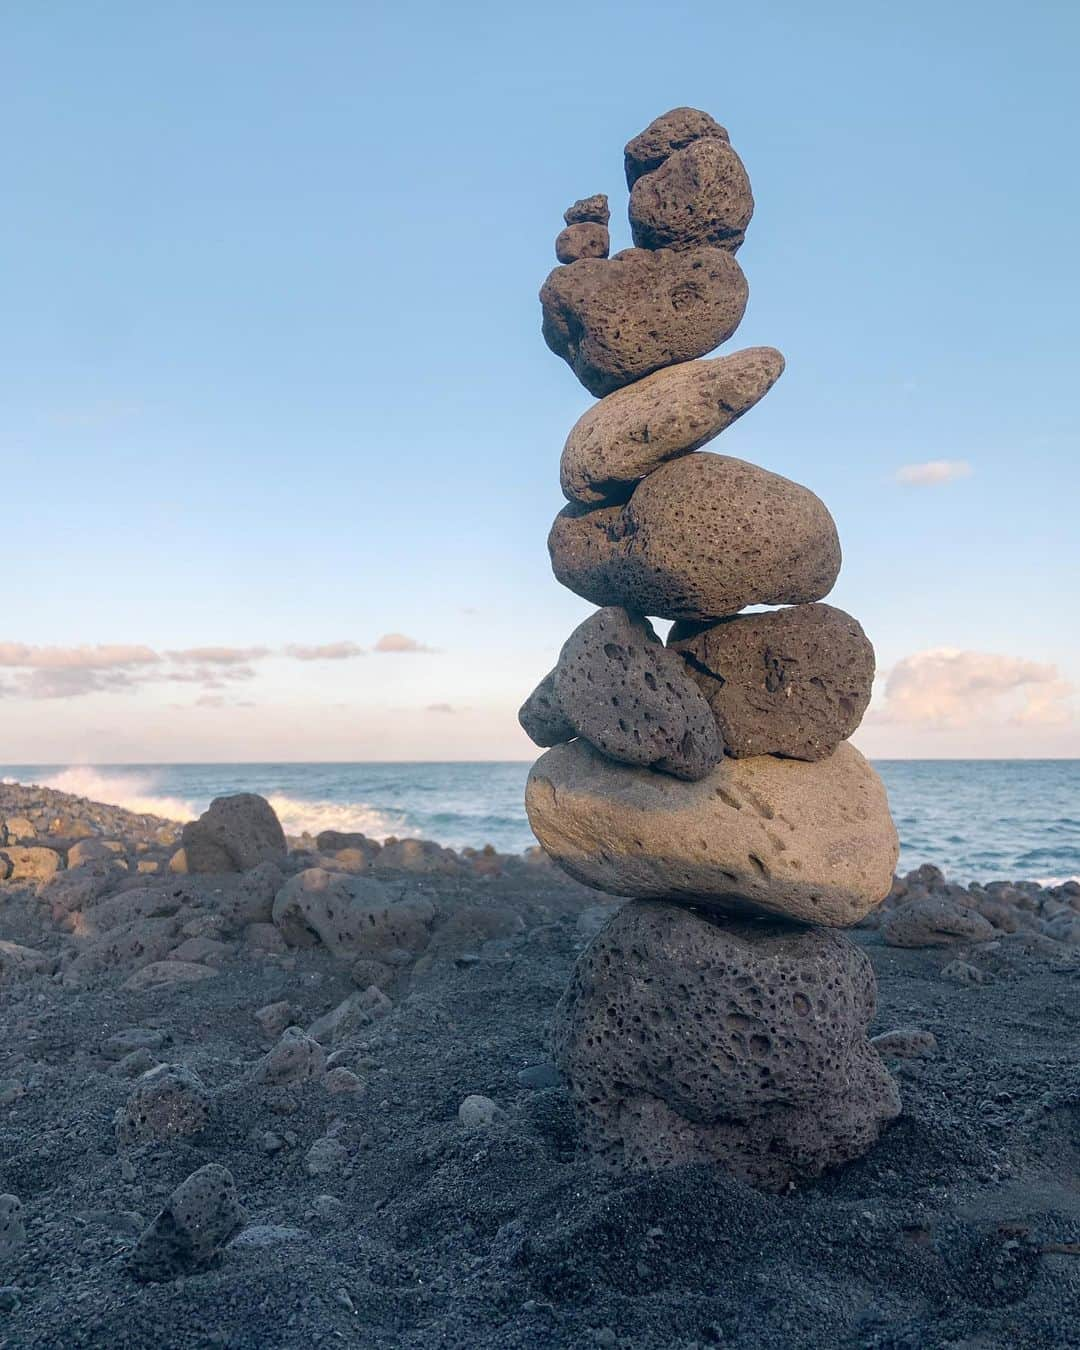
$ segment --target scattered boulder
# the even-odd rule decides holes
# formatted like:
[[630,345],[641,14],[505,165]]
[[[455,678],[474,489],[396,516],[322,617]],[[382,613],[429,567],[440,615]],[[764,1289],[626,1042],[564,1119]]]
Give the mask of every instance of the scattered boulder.
[[863,1154],[899,1110],[897,1089],[865,1035],[875,1009],[876,985],[869,959],[842,935],[824,930],[724,921],[667,903],[624,905],[581,958],[554,1016],[553,1039],[556,1062],[568,1081],[587,1145],[602,1163],[615,1168],[656,1168],[710,1161],[756,1186],[778,1191]]
[[613,393],[588,409],[571,429],[563,450],[560,471],[562,491],[569,500],[587,504],[625,500],[635,484],[666,462],[701,448],[762,399],[784,370],[784,357],[774,348],[758,347],[707,360],[689,361],[662,369]]
[[216,977],[220,972],[216,969],[205,964],[180,960],[162,960],[142,967],[127,979],[121,987],[126,990],[135,992],[160,989],[183,984],[192,984]]
[[887,945],[907,948],[945,946],[960,943],[978,943],[992,940],[995,935],[994,926],[974,909],[945,898],[930,897],[902,905],[891,912],[882,925],[882,935]]
[[543,335],[550,349],[568,362],[583,385],[598,398],[665,366],[703,356],[732,336],[742,319],[748,295],[747,282],[732,254],[724,249],[696,248],[681,252],[626,249],[609,259],[587,258],[554,269],[542,287]]
[[122,1146],[129,1146],[145,1139],[166,1139],[197,1134],[205,1128],[210,1119],[211,1097],[197,1073],[183,1064],[165,1063],[152,1068],[138,1079],[126,1103],[115,1115],[114,1126],[117,1141]]
[[493,1099],[483,1095],[473,1094],[466,1097],[459,1106],[458,1115],[459,1122],[467,1129],[483,1128],[495,1122],[503,1114]]
[[63,984],[71,986],[90,984],[99,977],[115,970],[137,971],[143,967],[162,962],[177,942],[180,925],[176,917],[141,919],[121,925],[79,948],[78,953],[63,969]]
[[728,141],[717,137],[698,138],[683,148],[673,151],[657,168],[637,178],[630,192],[629,215],[634,244],[639,248],[680,250],[710,245],[735,252],[742,244],[755,206],[746,168]]
[[880,1055],[898,1058],[935,1058],[938,1051],[936,1038],[930,1031],[914,1028],[901,1028],[880,1034],[872,1038],[870,1043]]
[[[575,629],[563,647],[554,674],[554,696],[567,724],[607,756],[619,762],[650,766],[677,777],[693,780],[706,776],[724,753],[715,721],[705,700],[680,659],[663,646],[648,621],[611,606],[597,611]],[[530,718],[518,714],[523,724]]]
[[692,784],[643,769],[611,763],[583,740],[548,750],[533,767],[526,789],[526,807],[534,833],[550,856],[575,879],[616,895],[643,898],[678,898],[697,907],[766,913],[829,926],[853,925],[889,892],[899,846],[883,785],[874,770],[850,744],[842,743],[831,757],[814,764],[765,756],[739,760],[724,758],[708,777]]
[[129,1256],[129,1267],[136,1278],[146,1282],[166,1281],[205,1270],[217,1260],[223,1248],[243,1227],[247,1217],[239,1202],[233,1177],[227,1169],[217,1164],[208,1164],[189,1176],[175,1191],[166,1205],[139,1238]]
[[295,1021],[296,1014],[292,1004],[284,999],[264,1006],[257,1010],[253,1015],[263,1034],[269,1037],[276,1037]]
[[571,503],[556,518],[548,541],[555,577],[573,591],[600,606],[617,605],[638,613],[674,619],[707,620],[732,615],[751,604],[800,604],[824,598],[836,580],[842,558],[834,521],[821,500],[807,488],[744,461],[704,451],[667,462],[641,481],[625,505],[586,510]]
[[92,862],[102,862],[123,867],[124,845],[116,841],[105,841],[91,837],[76,842],[67,850],[67,865],[69,869],[78,868]]
[[308,1175],[313,1177],[342,1172],[348,1168],[348,1151],[338,1138],[325,1136],[315,1140],[306,1153],[304,1160],[304,1168]]
[[769,612],[738,615],[707,626],[684,622],[674,625],[667,644],[684,658],[689,676],[696,681],[715,718],[727,753],[737,758],[770,753],[810,761],[823,759],[856,730],[870,701],[875,667],[874,649],[856,619],[835,607],[819,603],[797,605]]
[[325,1072],[326,1060],[325,1051],[319,1042],[303,1032],[299,1027],[289,1027],[284,1031],[276,1044],[255,1064],[250,1074],[251,1081],[264,1086],[277,1086],[319,1078]]
[[109,1035],[99,1048],[99,1052],[106,1060],[119,1061],[139,1049],[154,1050],[161,1049],[167,1042],[168,1038],[165,1032],[157,1028],[133,1027]]
[[694,108],[679,107],[659,116],[625,146],[624,158],[627,186],[632,190],[639,177],[659,168],[670,155],[699,140],[712,139],[729,142],[728,132],[707,113]]
[[24,882],[42,884],[46,883],[61,869],[61,857],[57,851],[48,847],[37,845],[20,846],[6,845],[0,855],[7,865],[7,879],[13,882]]
[[407,898],[404,886],[368,876],[329,873],[321,869],[307,869],[289,880],[279,893],[274,903],[274,921],[289,946],[311,946],[320,942],[336,956],[344,958],[370,957],[379,960],[392,951],[404,950],[415,954],[427,947],[436,911],[430,901],[419,897]]
[[269,802],[258,794],[242,793],[215,799],[199,819],[185,825],[181,838],[185,866],[188,873],[206,874],[247,870],[265,862],[281,863],[286,859],[287,847],[284,832]]

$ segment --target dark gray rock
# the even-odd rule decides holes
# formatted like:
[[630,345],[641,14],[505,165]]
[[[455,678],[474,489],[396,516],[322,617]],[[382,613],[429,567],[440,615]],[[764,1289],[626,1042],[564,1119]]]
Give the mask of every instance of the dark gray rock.
[[585,387],[598,398],[665,366],[701,357],[732,336],[742,318],[748,295],[747,282],[730,251],[704,246],[683,251],[627,249],[609,259],[587,258],[554,269],[540,290],[544,338],[551,350],[566,360]]
[[187,873],[215,873],[247,870],[265,862],[282,862],[288,852],[283,830],[269,802],[257,794],[243,793],[215,799],[199,820],[186,824],[180,839]]
[[762,754],[775,754],[811,761],[827,757],[858,728],[870,699],[875,667],[874,650],[856,619],[836,608],[819,603],[792,606],[770,612],[738,615],[707,626],[678,622],[669,634],[668,646],[684,658],[689,675],[697,682],[716,719],[727,753],[738,758]]
[[907,948],[945,946],[961,943],[978,943],[992,940],[996,935],[993,925],[974,909],[947,898],[931,897],[901,905],[890,913],[880,929],[887,945]]
[[834,584],[842,560],[835,525],[824,503],[808,489],[753,464],[704,451],[665,463],[641,482],[625,505],[587,511],[573,503],[557,516],[547,542],[558,581],[599,606],[617,605],[637,613],[675,619],[704,620],[732,615],[750,604],[800,604],[821,599]]
[[208,1125],[211,1111],[211,1096],[197,1073],[183,1064],[165,1063],[151,1068],[137,1080],[124,1106],[115,1115],[114,1128],[118,1144],[123,1148],[145,1139],[166,1139],[197,1134]]
[[548,747],[571,740],[578,732],[560,707],[555,689],[554,670],[547,674],[522,706],[518,714],[519,723],[533,742],[541,747]]
[[865,1035],[875,1007],[876,985],[870,960],[844,936],[825,930],[719,920],[667,903],[632,902],[623,907],[583,954],[554,1016],[553,1039],[556,1061],[569,1083],[586,1145],[606,1166],[654,1169],[710,1160],[754,1186],[777,1191],[862,1155],[899,1110],[898,1090]]
[[227,1169],[217,1164],[208,1164],[190,1175],[176,1190],[161,1211],[139,1238],[129,1256],[129,1266],[135,1278],[147,1282],[163,1282],[205,1270],[218,1258],[222,1249],[243,1227],[246,1216],[239,1202],[233,1177]]

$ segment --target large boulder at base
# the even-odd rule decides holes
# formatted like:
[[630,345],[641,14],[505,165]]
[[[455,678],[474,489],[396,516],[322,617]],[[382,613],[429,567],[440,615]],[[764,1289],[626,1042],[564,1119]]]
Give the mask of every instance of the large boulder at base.
[[631,191],[628,214],[635,246],[650,249],[714,246],[734,251],[742,245],[755,206],[747,170],[729,142],[715,137],[696,140],[671,154],[658,168],[638,178]]
[[555,575],[568,588],[599,606],[617,605],[639,613],[673,619],[707,620],[731,615],[752,604],[801,604],[822,599],[832,587],[840,569],[841,551],[834,522],[823,502],[811,490],[750,463],[705,451],[667,462],[643,480],[625,505],[587,510],[573,503],[557,515],[547,542]]
[[249,870],[264,862],[282,862],[288,852],[283,829],[270,803],[257,794],[243,793],[215,799],[199,820],[184,825],[181,841],[188,873],[214,873]]
[[871,963],[845,936],[829,931],[721,919],[668,904],[633,902],[621,908],[579,959],[553,1019],[554,1057],[569,1085],[586,1146],[611,1168],[656,1168],[710,1161],[757,1187],[778,1191],[859,1156],[875,1142],[884,1124],[899,1113],[896,1086],[866,1036],[876,1006],[876,984]]
[[611,394],[587,410],[571,430],[561,456],[561,485],[566,498],[589,505],[626,499],[635,484],[665,462],[702,447],[757,403],[778,379],[784,368],[784,356],[774,348],[758,346],[713,359],[685,362],[662,370]]
[[566,360],[585,387],[599,398],[660,368],[705,355],[732,336],[741,321],[748,297],[747,282],[731,252],[709,247],[684,251],[627,249],[609,259],[587,258],[554,269],[540,290],[544,338],[551,350]]
[[849,743],[842,743],[831,757],[814,764],[765,756],[736,760],[727,757],[705,778],[692,784],[647,770],[613,763],[581,739],[547,751],[532,768],[525,794],[530,825],[542,846],[565,871],[587,885],[619,896],[676,899],[695,907],[770,914],[829,927],[857,923],[889,893],[899,844],[883,785],[874,770]]
[[274,901],[273,919],[289,946],[307,947],[321,943],[337,957],[354,959],[362,956],[401,965],[403,958],[413,959],[428,946],[436,909],[427,898],[407,895],[407,886],[362,875],[331,873],[312,867],[289,879]]
[[[583,736],[610,758],[627,764],[646,765],[691,781],[702,777],[716,765],[723,751],[714,718],[705,699],[678,656],[664,648],[648,621],[616,607],[597,610],[575,630],[563,647],[554,674],[554,698],[575,734]],[[537,692],[528,701],[537,702]]]
[[689,675],[697,682],[718,723],[727,753],[738,758],[773,753],[810,761],[825,758],[858,727],[870,699],[875,667],[874,649],[856,619],[836,608],[819,603],[793,606],[769,612],[738,615],[708,626],[679,622],[670,632],[667,645],[684,657]]
[[227,1243],[240,1231],[247,1219],[239,1201],[233,1177],[227,1169],[217,1164],[207,1164],[189,1176],[174,1192],[159,1214],[140,1236],[128,1258],[130,1271],[138,1279],[144,1281],[166,1281],[200,1272],[214,1263]]
[[658,169],[670,155],[701,139],[714,139],[729,142],[729,133],[707,113],[690,107],[678,107],[659,116],[625,146],[624,158],[627,186],[632,189],[639,178]]

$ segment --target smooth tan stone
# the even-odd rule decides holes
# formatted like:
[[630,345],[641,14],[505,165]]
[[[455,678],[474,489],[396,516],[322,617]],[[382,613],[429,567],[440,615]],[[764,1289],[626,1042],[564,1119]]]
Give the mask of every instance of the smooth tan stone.
[[881,780],[855,748],[843,742],[830,758],[814,763],[763,756],[739,760],[725,758],[710,775],[694,783],[608,760],[581,739],[549,750],[533,767],[525,795],[531,828],[546,851],[570,875],[595,888],[628,897],[680,900],[701,908],[765,912],[825,926],[851,926],[882,901],[891,888],[899,843]]
[[691,361],[668,367],[611,394],[590,408],[571,429],[561,457],[561,487],[568,500],[590,504],[625,499],[634,484],[667,461],[702,447],[756,404],[779,378],[785,366],[783,355],[774,348],[756,347],[708,360]]

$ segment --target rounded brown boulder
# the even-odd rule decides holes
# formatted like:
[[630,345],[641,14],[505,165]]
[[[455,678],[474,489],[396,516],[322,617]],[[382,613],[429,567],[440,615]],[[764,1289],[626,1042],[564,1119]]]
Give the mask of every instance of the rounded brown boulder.
[[543,335],[550,349],[568,362],[583,385],[598,398],[664,367],[703,356],[732,336],[741,321],[748,296],[747,282],[731,252],[709,247],[683,251],[628,249],[608,259],[586,258],[554,269],[539,292],[543,311]]
[[555,245],[556,257],[560,263],[567,264],[586,258],[607,258],[610,246],[609,232],[606,226],[595,222],[582,222],[569,225],[558,235]]
[[554,573],[561,583],[598,606],[617,605],[638,613],[673,619],[707,620],[729,616],[752,604],[800,604],[822,599],[834,585],[842,557],[835,525],[824,503],[807,488],[745,461],[702,451],[667,462],[643,480],[625,505],[587,511],[573,503],[557,516],[548,540]]
[[635,484],[663,463],[702,447],[762,399],[784,370],[784,358],[777,349],[759,346],[709,360],[689,361],[663,369],[613,393],[588,409],[573,427],[564,446],[561,463],[561,486],[568,500],[591,504],[625,500]]
[[715,138],[698,140],[672,153],[661,166],[637,179],[630,194],[629,214],[633,240],[637,247],[683,249],[707,245],[735,251],[742,243],[755,207],[749,179],[742,161],[727,141]]
[[603,1164],[618,1169],[653,1169],[708,1161],[762,1189],[781,1190],[865,1153],[900,1107],[896,1086],[866,1036],[876,1003],[876,984],[870,960],[844,936],[828,931],[724,920],[667,904],[634,902],[621,908],[579,959],[553,1019],[555,1059],[568,1083],[586,1145]]
[[807,923],[838,927],[854,925],[879,904],[890,890],[899,846],[883,785],[872,768],[852,745],[843,742],[829,758],[815,763],[765,756],[737,760],[726,757],[703,779],[693,783],[610,761],[581,739],[548,750],[534,765],[526,789],[526,807],[533,832],[551,859],[582,883],[618,896],[679,900],[695,907],[779,916]]
[[672,627],[667,646],[680,653],[714,714],[728,754],[738,758],[774,753],[804,760],[821,760],[857,729],[870,699],[875,667],[874,650],[858,622],[845,612],[826,604],[805,604],[768,612],[738,615],[708,626],[682,622]]
[[[563,646],[554,674],[553,689],[558,710],[565,718],[572,735],[581,735],[610,759],[629,764],[648,766],[687,780],[700,779],[714,767],[724,752],[714,718],[704,698],[677,655],[665,649],[647,621],[618,608],[604,608],[583,621]],[[550,722],[541,724],[542,732],[550,732]],[[529,701],[537,700],[539,689]]]
[[671,154],[701,139],[715,139],[725,142],[729,140],[728,132],[706,112],[688,107],[678,107],[659,116],[625,146],[624,159],[627,185],[631,190],[640,177],[659,168]]

